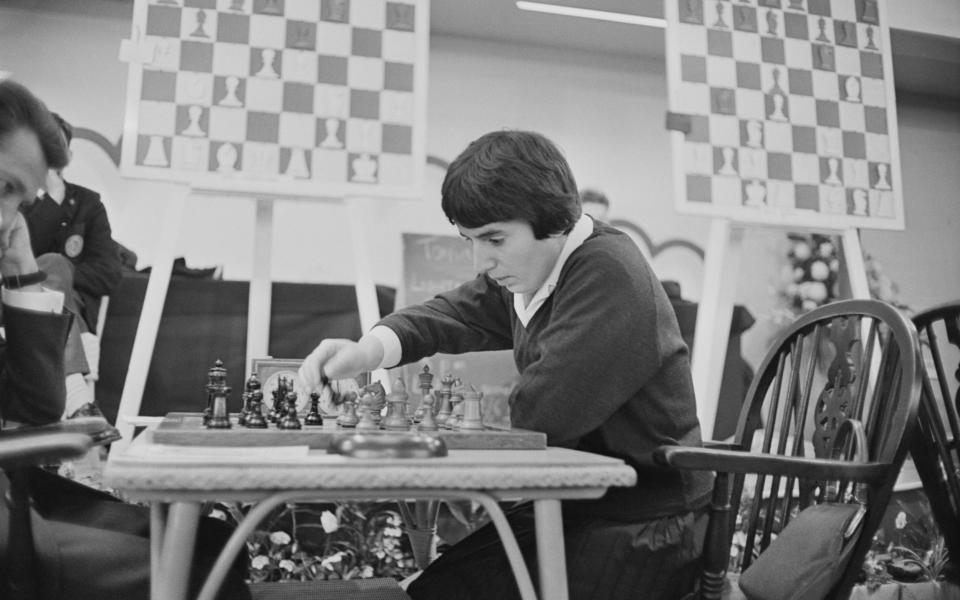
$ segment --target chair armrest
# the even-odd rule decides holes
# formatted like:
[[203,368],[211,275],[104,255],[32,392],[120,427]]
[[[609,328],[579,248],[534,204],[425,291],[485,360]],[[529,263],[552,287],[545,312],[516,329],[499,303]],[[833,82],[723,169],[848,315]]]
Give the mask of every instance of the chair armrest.
[[884,476],[889,467],[886,463],[864,462],[855,462],[840,460],[794,457],[709,448],[703,448],[676,446],[664,446],[655,450],[653,454],[654,461],[661,465],[690,470],[702,470],[729,473],[761,474],[787,476],[810,480],[825,479],[844,479],[861,482],[873,481]]
[[82,456],[93,446],[93,441],[88,434],[78,433],[50,432],[33,428],[25,428],[18,430],[0,431],[0,468],[5,470],[27,466],[40,465],[57,460]]

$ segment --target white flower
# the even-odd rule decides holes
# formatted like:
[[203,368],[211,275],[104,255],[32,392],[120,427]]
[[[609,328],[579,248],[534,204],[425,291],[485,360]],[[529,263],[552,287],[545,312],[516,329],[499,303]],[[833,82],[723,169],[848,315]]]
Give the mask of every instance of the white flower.
[[251,567],[256,570],[260,570],[265,568],[270,564],[270,560],[267,556],[263,555],[258,555],[251,560]]
[[794,256],[799,260],[803,261],[811,256],[811,249],[809,245],[805,242],[799,242],[794,245],[792,252]]
[[279,561],[279,567],[282,569],[292,573],[296,567],[295,563],[292,560],[286,559]]
[[817,308],[818,304],[812,300],[808,299],[801,302],[801,307],[803,311],[809,311]]
[[819,305],[821,303],[827,299],[827,290],[825,285],[821,282],[808,282],[805,287],[804,294],[805,298],[813,301]]
[[822,261],[813,261],[810,266],[810,274],[813,280],[824,281],[830,276],[830,268]]
[[895,521],[895,527],[898,529],[904,529],[907,523],[907,517],[905,512],[901,511],[896,515]]
[[793,269],[793,279],[795,282],[799,282],[803,280],[805,276],[805,273],[803,269],[799,267]]
[[335,569],[334,565],[342,562],[342,552],[338,552],[326,558],[321,561],[321,566],[326,569],[331,570]]
[[328,534],[336,531],[339,527],[338,518],[331,512],[326,510],[322,512],[320,519],[323,530]]
[[360,572],[360,578],[371,578],[375,575],[371,565],[365,565]]
[[384,536],[399,537],[403,534],[402,530],[396,527],[384,527],[383,531]]
[[286,532],[282,531],[276,531],[270,534],[270,541],[274,544],[280,546],[288,544],[291,540],[291,537]]
[[824,242],[819,245],[818,250],[819,257],[826,258],[830,256],[834,253],[834,245],[830,242]]

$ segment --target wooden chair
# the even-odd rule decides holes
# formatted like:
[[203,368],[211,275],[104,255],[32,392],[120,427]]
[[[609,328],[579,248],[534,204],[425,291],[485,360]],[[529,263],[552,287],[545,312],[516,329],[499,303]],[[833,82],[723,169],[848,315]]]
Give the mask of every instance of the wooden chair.
[[912,318],[918,330],[925,367],[922,372],[922,392],[919,413],[919,431],[911,446],[911,452],[917,471],[920,476],[935,519],[942,534],[954,567],[953,577],[960,577],[960,416],[960,304],[958,300],[923,311]]
[[[826,598],[847,598],[861,569],[862,562],[882,518],[907,451],[909,438],[915,428],[920,392],[920,363],[916,329],[896,309],[880,301],[851,300],[829,304],[805,314],[778,336],[765,357],[747,393],[732,445],[702,448],[662,447],[653,456],[659,463],[677,468],[714,471],[716,476],[698,596],[704,599],[723,598],[724,589],[736,595],[736,570],[746,570],[788,524],[797,511],[824,501],[861,502],[866,509],[846,567]],[[866,463],[834,455],[842,424],[859,421],[866,439]],[[730,565],[735,531],[744,545],[736,565]],[[779,574],[791,573],[796,564],[779,565]],[[837,492],[835,499],[827,497],[828,491]]]
[[39,574],[36,562],[30,514],[30,499],[28,481],[28,468],[84,455],[92,446],[93,441],[90,435],[83,433],[74,433],[45,429],[24,428],[19,430],[0,431],[0,466],[9,481],[9,486],[4,500],[7,504],[8,514],[6,559],[0,567],[0,597],[10,600],[32,600],[38,596],[38,580]]

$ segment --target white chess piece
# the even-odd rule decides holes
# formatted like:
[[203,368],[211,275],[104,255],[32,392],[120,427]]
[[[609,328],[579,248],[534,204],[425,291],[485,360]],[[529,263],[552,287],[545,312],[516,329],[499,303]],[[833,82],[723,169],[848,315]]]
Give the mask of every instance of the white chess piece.
[[300,148],[294,148],[291,152],[290,158],[287,169],[285,173],[286,176],[296,178],[309,178],[310,174],[308,167],[304,150]]
[[865,190],[857,188],[852,191],[853,205],[853,214],[859,216],[867,216],[867,194]]
[[779,121],[786,121],[787,118],[783,111],[784,105],[784,96],[781,94],[774,94],[772,97],[773,109],[771,113],[768,117],[770,120]]
[[876,166],[877,176],[877,181],[874,186],[875,189],[888,190],[892,188],[887,180],[888,174],[888,165],[884,163],[881,163]]
[[761,122],[756,120],[749,120],[746,124],[746,130],[747,138],[746,142],[747,146],[755,148],[761,148],[763,144],[763,127]]
[[754,207],[761,207],[765,205],[766,188],[757,180],[751,180],[746,186],[746,201],[744,205]]
[[144,165],[148,166],[165,167],[169,167],[169,162],[164,145],[163,137],[158,135],[151,135],[147,151],[143,161]]
[[829,171],[824,181],[824,183],[831,185],[842,185],[842,182],[838,174],[839,164],[839,160],[832,157],[828,159],[827,163]]
[[224,96],[220,101],[218,105],[232,107],[241,107],[242,103],[237,95],[237,91],[240,81],[236,76],[230,76],[225,79],[226,92]]
[[367,183],[374,183],[376,180],[377,162],[368,153],[363,153],[353,159],[351,164],[354,173],[351,181]]
[[734,157],[734,149],[730,147],[723,147],[721,151],[723,162],[717,172],[717,174],[724,175],[732,175],[736,176],[738,174],[733,165]]
[[238,158],[238,152],[234,145],[230,143],[224,143],[218,148],[216,153],[217,167],[217,171],[222,173],[233,172],[236,170],[236,165]]
[[338,133],[340,125],[340,120],[332,117],[326,119],[324,123],[325,127],[325,137],[321,143],[321,147],[328,148],[342,148],[343,145],[338,136]]
[[278,74],[273,64],[276,56],[276,52],[274,49],[266,48],[261,51],[262,67],[257,73],[256,76],[270,78],[278,78]]
[[188,108],[189,123],[186,128],[181,132],[181,135],[199,137],[205,136],[205,133],[200,126],[199,122],[203,112],[201,107],[197,105],[193,105]]
[[860,96],[861,88],[859,80],[853,76],[848,76],[844,83],[844,88],[846,96],[844,100],[851,102],[860,102]]

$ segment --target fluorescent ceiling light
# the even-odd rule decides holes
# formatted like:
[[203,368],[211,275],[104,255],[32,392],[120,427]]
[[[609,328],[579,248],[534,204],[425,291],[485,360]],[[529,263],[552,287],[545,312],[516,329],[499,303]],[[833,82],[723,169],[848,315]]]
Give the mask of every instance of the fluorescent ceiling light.
[[522,0],[517,0],[516,5],[518,9],[551,14],[594,19],[636,25],[661,28],[666,28],[666,21],[663,19],[623,13],[582,8]]

